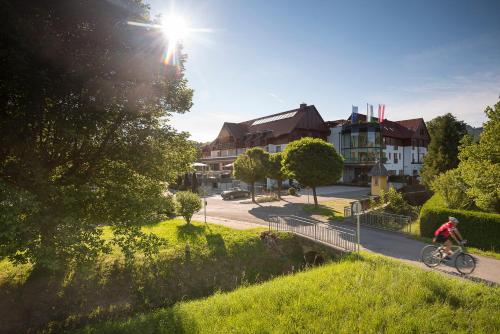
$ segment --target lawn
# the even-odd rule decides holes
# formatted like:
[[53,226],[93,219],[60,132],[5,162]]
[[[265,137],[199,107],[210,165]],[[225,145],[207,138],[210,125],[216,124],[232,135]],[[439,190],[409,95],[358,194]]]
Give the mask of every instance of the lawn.
[[329,220],[341,220],[344,216],[344,207],[349,205],[352,200],[342,199],[338,199],[334,200],[319,203],[317,208],[314,207],[314,204],[306,204],[303,206],[303,210],[314,218],[314,216],[321,216],[325,217]]
[[[75,328],[87,323],[125,316],[159,307],[172,305],[179,301],[205,297],[219,291],[231,291],[238,287],[265,281],[277,276],[301,270],[304,264],[304,250],[313,249],[324,252],[327,258],[332,254],[308,241],[289,234],[281,233],[276,246],[269,247],[259,238],[263,228],[240,231],[217,225],[198,223],[187,225],[181,220],[170,220],[144,227],[144,231],[149,231],[167,239],[168,244],[153,261],[147,261],[141,257],[130,267],[124,266],[122,254],[116,248],[112,254],[103,256],[94,264],[69,268],[65,275],[54,279],[27,284],[30,270],[30,265],[15,267],[6,261],[0,262],[0,313],[2,317],[0,332],[25,332],[29,329],[45,329],[56,333],[64,328]],[[111,237],[111,230],[105,230],[105,237]]]
[[335,263],[290,276],[282,277],[257,285],[238,289],[230,293],[221,293],[201,300],[179,303],[172,307],[160,309],[124,320],[109,322],[86,328],[82,333],[262,333],[266,332],[287,333],[443,333],[451,332],[472,333],[500,333],[500,288],[447,277],[439,273],[426,271],[380,256],[363,254],[361,258],[351,257]]

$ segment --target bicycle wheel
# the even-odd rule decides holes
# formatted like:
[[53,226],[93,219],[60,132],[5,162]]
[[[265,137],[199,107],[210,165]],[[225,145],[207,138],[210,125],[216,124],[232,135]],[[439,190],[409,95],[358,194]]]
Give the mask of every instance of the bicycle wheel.
[[474,257],[473,257],[469,254],[465,253],[461,253],[456,256],[455,261],[455,266],[458,271],[459,272],[463,274],[471,274],[475,269],[476,265]]
[[442,259],[441,254],[438,249],[439,249],[439,247],[432,245],[428,245],[423,248],[421,252],[421,260],[426,266],[431,267],[435,267],[440,264]]

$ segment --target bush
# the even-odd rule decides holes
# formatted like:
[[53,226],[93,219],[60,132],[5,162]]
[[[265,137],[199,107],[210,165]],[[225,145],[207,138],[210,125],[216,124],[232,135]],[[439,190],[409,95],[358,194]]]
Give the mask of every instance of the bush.
[[176,203],[173,195],[167,195],[165,198],[165,204],[164,211],[163,213],[169,217],[171,217],[175,216],[176,212]]
[[291,186],[288,190],[289,195],[295,196],[297,195],[297,191],[296,188],[292,187]]
[[401,215],[405,215],[415,217],[418,215],[418,211],[412,206],[405,201],[402,194],[391,187],[387,192],[382,190],[378,199],[373,199],[373,198],[369,200],[369,207],[378,210],[383,210],[384,212]]
[[445,206],[452,209],[466,209],[470,207],[472,203],[471,198],[467,194],[467,187],[460,173],[459,169],[453,169],[439,175],[432,183],[432,190],[436,193],[440,195],[443,200]]
[[458,226],[461,233],[468,240],[469,245],[480,248],[484,250],[496,250],[500,249],[500,214],[488,213],[468,210],[450,209],[445,207],[444,202],[439,194],[435,194],[432,198],[425,203],[420,212],[420,230],[421,236],[428,237],[433,237],[435,230],[442,224],[447,221],[449,216],[455,217],[461,222]]
[[200,210],[202,206],[201,199],[198,194],[188,191],[180,191],[175,196],[177,203],[177,210],[178,214],[182,216],[185,220],[187,224],[189,224],[194,213]]

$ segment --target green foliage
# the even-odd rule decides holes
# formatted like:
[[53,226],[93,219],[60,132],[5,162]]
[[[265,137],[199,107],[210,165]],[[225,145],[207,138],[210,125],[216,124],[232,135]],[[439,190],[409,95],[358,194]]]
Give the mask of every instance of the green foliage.
[[288,188],[288,191],[289,195],[293,196],[297,196],[297,189],[293,187],[289,187],[291,188]]
[[230,293],[220,294],[201,300],[180,303],[170,308],[166,308],[124,319],[86,328],[83,333],[143,333],[147,332],[168,333],[265,333],[270,332],[287,333],[431,333],[467,332],[472,333],[496,333],[500,327],[500,317],[492,316],[500,307],[500,288],[444,276],[440,273],[430,272],[378,256],[364,256],[360,258],[351,257],[339,263],[330,264],[291,276],[280,277],[263,284],[242,288]]
[[428,146],[428,151],[424,158],[424,163],[420,172],[423,183],[430,189],[432,182],[436,176],[443,172],[457,167],[459,162],[458,157],[458,150],[461,138],[467,134],[466,125],[463,121],[459,121],[451,114],[449,113],[442,116],[437,117],[427,123],[427,127],[431,138],[430,142]]
[[168,217],[174,217],[176,213],[176,205],[175,197],[172,195],[166,195],[164,201],[165,199],[165,211],[162,213]]
[[[206,297],[220,291],[230,291],[240,286],[262,282],[303,268],[303,247],[331,253],[310,241],[288,234],[277,233],[277,249],[269,247],[260,240],[260,233],[266,229],[236,230],[217,225],[194,222],[188,225],[180,218],[142,227],[143,233],[152,234],[167,241],[158,255],[146,261],[140,255],[132,266],[123,266],[123,255],[119,249],[114,248],[112,254],[101,256],[92,265],[71,267],[61,281],[50,290],[40,289],[29,290],[26,282],[18,281],[27,275],[20,270],[30,270],[24,266],[13,267],[8,261],[0,261],[0,296],[20,296],[27,294],[26,298],[0,298],[2,317],[0,331],[7,333],[46,332],[64,333],[63,328],[70,329],[101,320],[123,318],[131,314],[173,304],[180,301]],[[103,234],[107,240],[114,238],[111,229],[106,227]],[[190,247],[189,258],[186,253],[186,246],[189,242]],[[53,279],[49,277],[41,277],[48,281]],[[24,317],[28,311],[30,318]],[[23,319],[18,322],[10,319]],[[51,331],[42,329],[51,327]]]
[[459,169],[453,169],[439,175],[432,183],[432,190],[443,198],[444,204],[447,208],[462,209],[466,209],[470,207],[472,203],[471,199],[467,194],[467,186],[462,177]]
[[236,159],[233,166],[234,170],[233,171],[235,178],[251,185],[252,201],[255,202],[255,190],[254,183],[265,178],[269,169],[269,153],[258,147],[256,147],[247,150]]
[[282,181],[288,177],[283,171],[282,167],[283,155],[281,152],[270,154],[269,158],[268,169],[266,175],[268,178],[276,180],[277,184],[278,198],[280,198],[281,194]]
[[195,193],[188,191],[183,191],[176,193],[175,198],[178,204],[178,208],[177,210],[178,214],[184,218],[187,224],[190,224],[193,214],[200,210],[202,206],[201,199],[199,195]]
[[443,200],[439,194],[436,194],[424,204],[420,212],[420,232],[422,237],[433,237],[435,231],[439,226],[447,221],[449,216],[456,217],[460,222],[458,227],[464,238],[468,240],[469,245],[485,250],[500,250],[500,214],[486,213],[477,211],[453,209],[446,208],[444,204]]
[[484,129],[480,136],[479,143],[474,143],[469,139],[463,142],[460,152],[460,161],[459,169],[462,177],[467,186],[467,195],[473,199],[475,205],[483,211],[496,212],[500,212],[500,112],[500,100],[493,108],[487,107],[485,111],[488,117],[488,121],[484,125]]
[[307,137],[291,142],[287,145],[283,153],[283,160],[282,164],[283,172],[296,180],[301,184],[313,188],[314,203],[317,207],[316,187],[332,184],[338,180],[342,174],[343,160],[331,144],[316,138]]
[[390,187],[388,191],[381,190],[378,199],[370,199],[370,208],[374,208],[376,210],[381,210],[385,212],[394,214],[403,215],[414,217],[418,215],[417,209],[404,200],[403,194],[399,192],[392,187]]
[[[185,56],[178,52],[178,64],[163,65],[160,61],[166,45],[162,32],[129,25],[127,21],[148,22],[148,8],[139,1],[128,1],[126,7],[112,1],[93,0],[68,3],[62,1],[50,2],[27,0],[3,2],[0,24],[0,43],[2,47],[0,66],[0,182],[2,194],[0,212],[1,258],[8,257],[16,263],[31,262],[45,269],[59,269],[70,261],[89,261],[101,252],[108,252],[112,244],[121,246],[126,255],[137,249],[154,250],[160,240],[142,233],[139,225],[159,219],[159,213],[165,212],[164,187],[180,173],[188,169],[197,154],[186,133],[176,133],[166,122],[172,113],[189,111],[193,94],[183,74]],[[114,227],[116,238],[105,243],[100,237],[103,223]]]

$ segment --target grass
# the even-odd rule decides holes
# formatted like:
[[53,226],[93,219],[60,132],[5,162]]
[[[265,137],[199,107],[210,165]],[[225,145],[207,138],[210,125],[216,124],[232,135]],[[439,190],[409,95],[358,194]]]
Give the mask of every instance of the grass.
[[283,333],[443,333],[451,332],[470,333],[499,333],[500,323],[500,288],[447,277],[438,273],[426,271],[379,256],[363,254],[361,258],[350,257],[338,263],[328,265],[290,276],[282,277],[254,286],[242,288],[230,293],[220,293],[201,300],[179,303],[172,307],[160,309],[124,320],[109,322],[86,328],[81,332],[88,333],[264,333],[268,332]]
[[[0,262],[2,273],[0,281],[0,313],[2,317],[0,332],[24,332],[44,329],[49,332],[58,332],[66,328],[76,328],[88,323],[121,317],[159,307],[172,305],[179,301],[206,297],[218,291],[230,291],[245,285],[263,282],[274,277],[302,270],[304,249],[314,249],[331,254],[308,241],[289,234],[279,234],[277,246],[270,247],[260,240],[260,233],[266,229],[261,228],[241,231],[217,225],[198,223],[187,225],[181,220],[176,219],[150,225],[142,229],[168,239],[168,244],[153,261],[147,261],[141,257],[130,267],[125,267],[122,254],[116,248],[112,254],[102,256],[95,264],[72,267],[61,277],[54,279],[42,278],[35,285],[26,283],[29,276],[30,265],[15,267],[6,261]],[[108,228],[105,232],[105,238],[111,237],[112,233]],[[185,249],[189,243],[189,252]]]
[[313,215],[326,217],[329,220],[338,220],[344,218],[344,207],[349,205],[352,200],[348,200],[336,199],[338,200],[327,201],[320,203],[316,209],[313,204],[305,204],[302,209],[307,213]]

